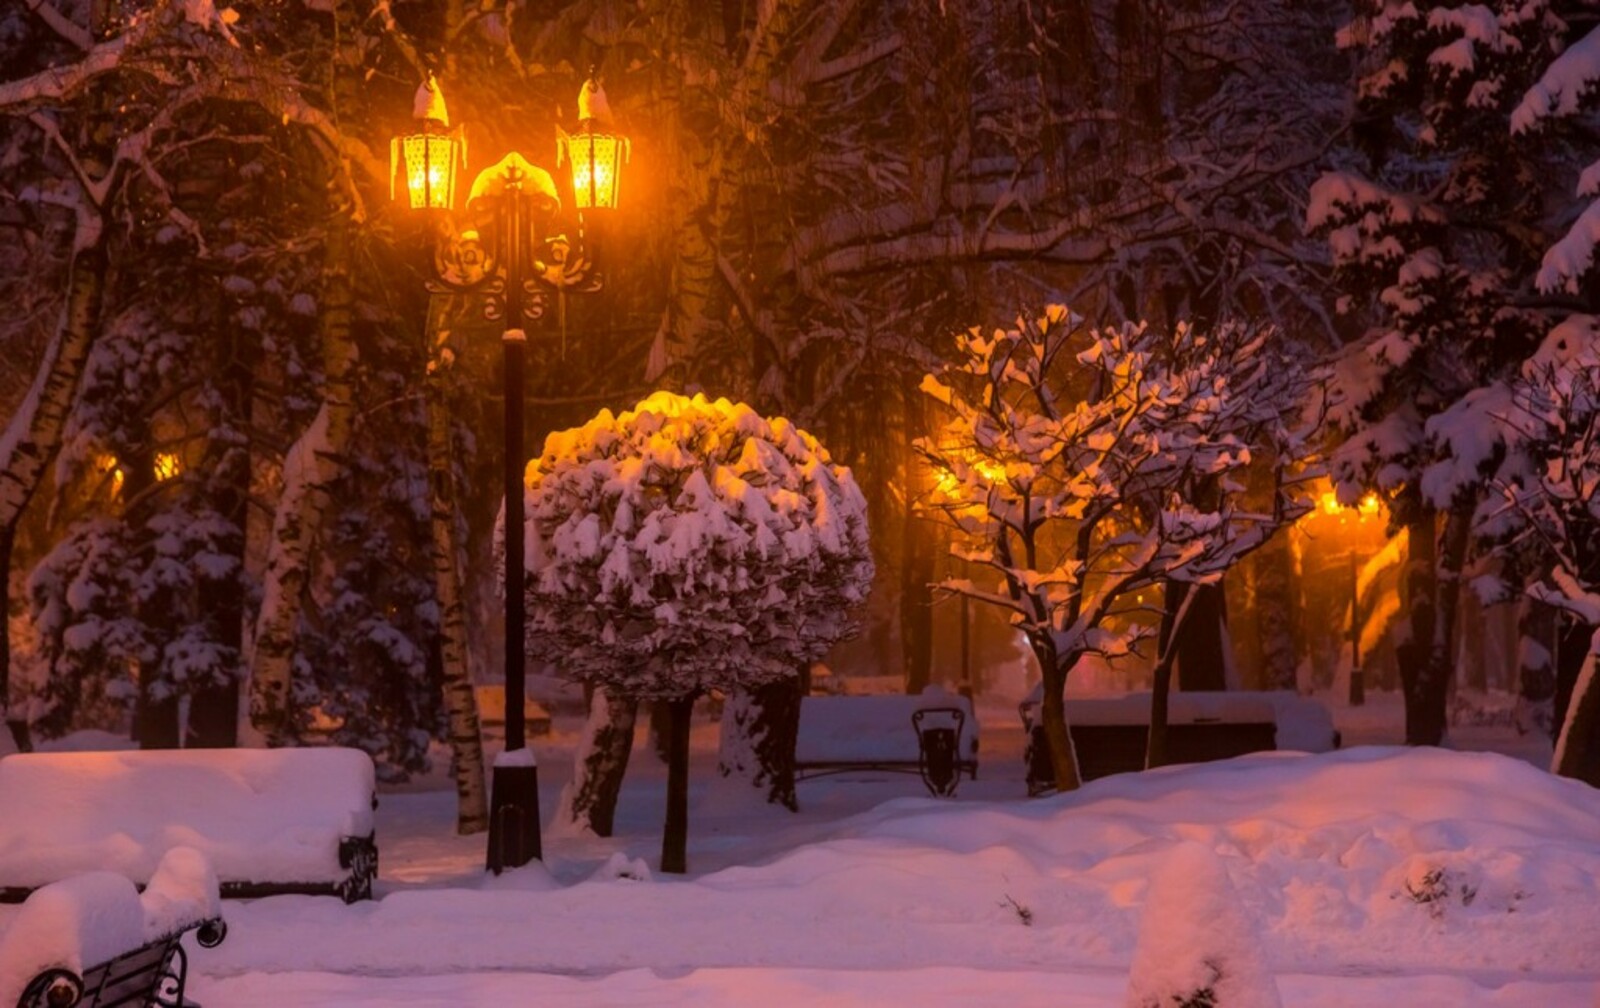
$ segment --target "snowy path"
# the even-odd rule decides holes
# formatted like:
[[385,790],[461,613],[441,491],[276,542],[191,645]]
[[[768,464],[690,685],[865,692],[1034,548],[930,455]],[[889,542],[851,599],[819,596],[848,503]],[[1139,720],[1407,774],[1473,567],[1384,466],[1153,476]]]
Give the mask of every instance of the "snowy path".
[[[859,971],[744,968],[695,970],[678,976],[637,969],[596,977],[506,972],[413,977],[371,977],[319,973],[255,974],[217,980],[203,978],[191,988],[196,1001],[219,1008],[280,1008],[286,1004],[340,1006],[344,1008],[442,1008],[538,1005],[553,1008],[642,1008],[646,1006],[691,1005],[697,1008],[775,1008],[790,1005],[825,1005],[829,1008],[881,1008],[894,1005],[945,1006],[1003,1005],[1007,1008],[1118,1008],[1127,982],[1122,972],[991,971],[963,968]],[[1285,1008],[1354,1008],[1389,1005],[1411,1008],[1589,1008],[1594,990],[1593,981],[1518,981],[1490,987],[1461,977],[1409,976],[1370,978],[1280,975],[1277,980]]]
[[[714,737],[708,725],[696,736],[689,877],[650,878],[659,843],[663,767],[637,750],[612,839],[546,836],[547,863],[493,879],[482,872],[483,838],[452,836],[453,795],[437,789],[384,794],[378,815],[382,867],[378,900],[348,907],[328,898],[286,897],[228,904],[229,940],[193,956],[193,997],[211,1008],[264,1006],[607,1005],[984,1005],[1118,1008],[1123,1004],[1150,876],[1178,843],[1196,842],[1218,854],[1239,904],[1259,927],[1259,942],[1286,1008],[1600,1008],[1600,793],[1495,755],[1365,748],[1319,757],[1277,755],[1098,781],[1073,796],[1024,801],[1018,732],[997,719],[983,728],[984,769],[952,802],[928,799],[913,776],[802,782],[800,815],[739,802],[713,784]],[[546,815],[566,774],[564,738],[540,742]],[[1437,899],[1407,895],[1440,870]],[[1172,921],[1204,940],[1208,920]],[[0,930],[15,910],[0,907]]]

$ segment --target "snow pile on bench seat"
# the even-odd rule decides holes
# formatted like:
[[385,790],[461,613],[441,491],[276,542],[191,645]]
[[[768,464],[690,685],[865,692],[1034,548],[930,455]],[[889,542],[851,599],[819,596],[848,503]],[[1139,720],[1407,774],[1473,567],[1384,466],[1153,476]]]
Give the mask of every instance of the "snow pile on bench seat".
[[[799,764],[872,762],[916,764],[919,758],[918,738],[910,719],[916,710],[954,706],[966,715],[959,740],[958,759],[976,760],[978,725],[969,699],[931,685],[919,695],[837,696],[803,697],[795,757]],[[924,720],[924,729],[952,725],[951,718],[928,714]]]
[[176,846],[190,846],[203,853],[223,881],[249,883],[330,883],[346,877],[338,858],[340,837],[365,837],[373,833],[374,770],[369,756],[358,750],[337,747],[264,750],[209,750],[23,754],[0,758],[0,887],[33,888],[90,870],[108,870],[140,884],[151,882],[161,856]]
[[65,968],[81,976],[87,969],[221,915],[217,880],[203,854],[191,848],[180,847],[167,851],[142,896],[128,878],[110,871],[93,871],[49,884],[30,894],[0,939],[0,1006],[15,1005],[27,984],[38,974],[53,968]]

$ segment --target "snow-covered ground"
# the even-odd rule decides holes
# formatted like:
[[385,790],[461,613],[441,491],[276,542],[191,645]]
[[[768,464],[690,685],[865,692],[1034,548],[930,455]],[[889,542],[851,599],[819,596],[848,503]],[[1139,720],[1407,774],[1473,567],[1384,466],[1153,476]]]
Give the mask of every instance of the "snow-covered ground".
[[[483,838],[451,836],[452,795],[422,788],[384,794],[377,818],[382,861],[378,900],[347,907],[329,898],[283,897],[224,905],[231,934],[220,948],[193,953],[191,996],[212,1008],[295,1005],[988,1005],[1113,1006],[1127,1004],[1130,963],[1174,965],[1174,950],[1188,950],[1242,978],[1252,957],[1263,973],[1236,1004],[1302,1006],[1570,1006],[1600,1008],[1600,793],[1505,755],[1361,746],[1317,757],[1280,754],[1103,779],[1070,796],[1025,800],[1015,712],[982,710],[982,768],[951,801],[927,798],[915,777],[883,775],[802,781],[800,814],[751,805],[713,783],[714,727],[703,726],[695,744],[689,877],[664,878],[651,872],[659,842],[665,771],[643,745],[637,748],[613,839],[546,836],[547,862],[496,878],[482,874]],[[547,816],[572,744],[559,717],[554,739],[537,741]],[[1348,741],[1383,741],[1386,697],[1367,709],[1337,712]],[[1481,740],[1515,747],[1510,729]],[[0,929],[17,914],[0,908]]]

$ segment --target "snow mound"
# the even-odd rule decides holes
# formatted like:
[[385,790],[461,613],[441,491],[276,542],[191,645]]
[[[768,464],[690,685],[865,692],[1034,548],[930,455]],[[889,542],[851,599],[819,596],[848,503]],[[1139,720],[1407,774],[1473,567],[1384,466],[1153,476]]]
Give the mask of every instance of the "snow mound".
[[1143,912],[1126,1001],[1127,1008],[1168,1008],[1172,1005],[1221,1006],[1228,1008],[1282,1008],[1276,985],[1261,959],[1258,933],[1241,908],[1225,866],[1210,849],[1187,841],[1174,846],[1151,880]]

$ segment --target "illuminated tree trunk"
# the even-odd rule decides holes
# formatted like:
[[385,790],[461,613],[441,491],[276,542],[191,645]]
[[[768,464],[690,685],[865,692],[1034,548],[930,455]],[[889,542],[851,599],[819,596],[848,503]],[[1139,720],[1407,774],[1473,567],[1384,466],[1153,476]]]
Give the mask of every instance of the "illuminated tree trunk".
[[795,777],[795,757],[801,701],[803,696],[802,679],[797,676],[751,690],[734,690],[728,696],[723,709],[719,753],[719,773],[724,777],[743,779],[751,787],[765,789],[767,802],[798,811]]
[[637,717],[637,701],[597,686],[589,688],[588,715],[573,757],[573,779],[564,788],[558,801],[556,821],[573,830],[608,837],[613,834],[615,809],[631,754]]
[[[1064,705],[1064,688],[1068,670],[1060,667],[1054,659],[1054,648],[1048,648],[1052,660],[1048,665],[1041,663],[1043,686],[1041,720],[1057,790],[1062,792],[1076,790],[1082,783],[1074,746],[1066,720]],[[1042,659],[1038,649],[1034,652]]]
[[354,374],[358,353],[353,333],[354,297],[350,243],[352,224],[341,217],[328,228],[321,313],[325,375],[321,407],[310,425],[286,454],[283,465],[283,484],[270,537],[251,663],[251,720],[268,745],[279,746],[293,742],[292,663],[296,636],[310,574],[312,554],[328,505],[327,488],[340,472],[353,421]]
[[1574,685],[1557,740],[1551,768],[1554,773],[1584,781],[1592,786],[1600,787],[1600,634],[1595,632]]
[[488,802],[485,783],[485,767],[480,726],[467,651],[466,613],[458,563],[460,552],[457,541],[457,500],[450,418],[445,387],[446,362],[436,359],[428,371],[428,456],[434,587],[439,606],[438,648],[442,669],[442,686],[458,801],[456,830],[461,836],[482,832],[488,828]]
[[12,715],[10,705],[9,591],[12,549],[22,516],[40,484],[45,470],[58,453],[68,413],[99,329],[109,259],[103,223],[97,216],[79,219],[74,252],[69,267],[67,293],[58,324],[42,358],[29,393],[0,436],[0,545],[0,581],[6,608],[0,610],[0,707],[19,750],[31,749],[31,738],[25,719]]

